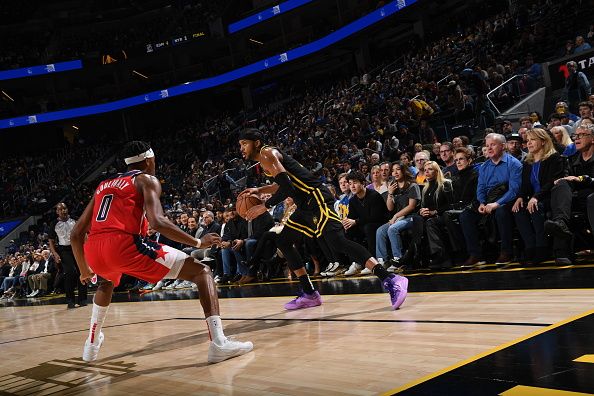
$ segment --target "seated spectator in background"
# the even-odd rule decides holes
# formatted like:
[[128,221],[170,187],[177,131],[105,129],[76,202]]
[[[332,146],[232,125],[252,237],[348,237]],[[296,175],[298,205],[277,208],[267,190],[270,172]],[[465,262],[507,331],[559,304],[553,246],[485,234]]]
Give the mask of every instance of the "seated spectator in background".
[[440,157],[444,165],[442,171],[444,178],[450,179],[457,172],[457,168],[455,164],[454,159],[453,144],[450,142],[442,142],[440,149]]
[[573,50],[573,54],[577,54],[588,50],[592,48],[591,47],[590,44],[585,41],[583,36],[577,36],[575,40],[575,46]]
[[419,142],[422,144],[432,144],[437,141],[437,137],[433,129],[428,125],[428,121],[425,119],[421,119],[419,125]]
[[[234,283],[238,282],[241,278],[248,275],[248,269],[246,264],[242,262],[244,259],[240,251],[243,244],[238,245],[238,241],[247,237],[246,221],[238,215],[234,209],[228,209],[225,213],[227,218],[221,244],[220,243],[223,269],[223,280],[226,274],[230,278],[229,282]],[[236,268],[233,274],[232,267],[235,260]]]
[[524,244],[524,261],[528,263],[540,263],[547,258],[548,247],[544,231],[545,215],[550,209],[550,195],[554,181],[564,176],[565,172],[563,159],[556,151],[549,135],[545,130],[537,128],[528,131],[528,148],[529,152],[522,169],[522,183],[520,196],[516,200],[512,208],[515,220]]
[[509,120],[504,120],[502,126],[502,134],[505,135],[503,136],[508,135],[514,132],[513,129],[513,125],[511,121]]
[[199,229],[198,223],[196,218],[192,216],[193,217],[188,217],[186,233],[187,233],[195,237]]
[[573,235],[568,227],[572,210],[586,212],[588,216],[590,227],[594,227],[594,146],[593,125],[583,125],[577,129],[574,136],[577,153],[569,158],[568,176],[556,180],[551,192],[551,203],[552,219],[545,222],[545,232],[553,237],[553,246],[556,263],[562,265],[571,264],[571,242]]
[[445,225],[448,231],[449,238],[453,253],[461,252],[465,250],[464,243],[464,238],[461,227],[457,221],[461,212],[465,209],[471,207],[476,200],[476,195],[478,179],[478,172],[472,163],[472,151],[465,147],[460,147],[455,150],[454,159],[458,171],[452,178],[453,197],[454,197],[451,209],[445,212],[444,219]]
[[469,257],[463,265],[468,266],[484,263],[482,248],[480,242],[478,224],[484,216],[494,215],[501,240],[500,252],[495,264],[509,264],[513,252],[512,243],[513,219],[511,208],[520,191],[522,176],[522,163],[504,151],[506,143],[504,135],[492,133],[486,136],[487,160],[480,167],[477,188],[477,200],[479,204],[478,209],[466,209],[459,215]]
[[29,270],[33,262],[33,255],[28,251],[22,263],[21,273],[19,274],[18,279],[19,292],[22,297],[26,295],[27,282],[27,278],[29,274]]
[[587,101],[584,101],[579,103],[579,108],[578,106],[579,114],[580,118],[575,122],[574,127],[575,128],[579,127],[584,119],[592,119],[592,115],[593,106],[594,106],[591,102]]
[[[375,251],[376,241],[376,233],[378,228],[387,221],[389,215],[387,209],[385,201],[379,193],[372,189],[365,188],[365,178],[360,172],[351,172],[347,177],[351,191],[353,195],[349,202],[349,211],[348,218],[342,220],[345,231],[355,227],[367,242],[368,251],[372,252]],[[363,263],[356,263],[362,265]]]
[[390,139],[386,139],[383,147],[382,156],[384,159],[390,162],[393,162],[398,160],[400,152],[399,147],[399,140],[396,136],[392,136]]
[[525,116],[520,118],[520,128],[522,128],[531,129],[533,126],[531,120],[529,116]]
[[530,113],[529,117],[533,127],[541,127],[542,129],[542,117],[540,113],[536,111],[534,111]]
[[391,166],[390,162],[383,162],[380,164],[381,176],[382,182],[386,185],[386,189],[387,191],[387,187],[391,174]]
[[387,183],[383,180],[382,173],[381,169],[379,165],[376,165],[371,167],[371,183],[366,186],[367,190],[368,189],[374,190],[380,194],[383,194],[387,192]]
[[[448,249],[444,242],[447,238],[444,218],[442,216],[446,210],[450,209],[454,199],[451,181],[445,178],[438,164],[432,161],[427,161],[424,167],[426,178],[426,183],[422,191],[419,215],[424,219],[430,254],[431,267],[436,268],[451,267],[451,262],[448,257],[447,253]],[[444,146],[442,143],[442,150]]]
[[398,136],[400,144],[400,149],[403,151],[409,151],[413,149],[414,145],[414,136],[410,132],[408,126],[405,124],[398,124]]
[[416,177],[415,181],[420,187],[425,183],[424,165],[426,161],[429,161],[429,157],[426,152],[420,151],[415,154],[414,159],[415,166],[416,170]]
[[[205,211],[202,217],[202,225],[195,234],[195,237],[198,239],[207,234],[211,233],[220,234],[221,230],[221,225],[215,221],[213,212],[209,211]],[[200,248],[196,249],[193,249],[190,254],[193,257],[199,260],[203,260],[210,256],[211,248]]]
[[[236,247],[243,248],[241,251],[242,255],[244,261],[249,262],[255,251],[259,240],[265,232],[269,231],[275,224],[274,220],[269,212],[267,211],[254,219],[246,222],[246,233],[244,239],[238,239],[235,244]],[[254,282],[257,278],[257,273],[253,267],[250,271],[249,264],[246,264],[247,269],[245,274],[240,278],[238,282],[240,285]]]
[[556,126],[550,129],[553,136],[557,144],[561,146],[563,149],[562,155],[568,157],[576,153],[577,151],[575,144],[571,139],[568,133],[566,128],[563,126]]
[[523,162],[527,155],[527,153],[522,150],[524,140],[520,134],[514,134],[516,133],[506,136],[507,143],[506,144],[506,148],[508,153],[521,162]]
[[42,250],[38,269],[35,274],[31,275],[28,280],[30,289],[32,293],[26,297],[41,297],[48,293],[48,282],[56,271],[54,260],[50,256],[50,250]]
[[13,298],[15,294],[15,288],[18,284],[18,277],[22,269],[22,257],[19,255],[15,255],[15,256],[10,263],[11,268],[7,276],[3,280],[0,290],[3,293],[2,298],[9,299]]
[[[415,212],[421,197],[419,186],[414,182],[414,178],[405,164],[401,163],[396,163],[392,165],[392,172],[393,180],[390,184],[388,190],[388,197],[386,204],[388,211],[394,214],[388,222],[377,229],[376,234],[376,245],[375,250],[377,258],[383,262],[391,264],[387,271],[394,272],[397,268],[403,253],[403,248],[401,232],[412,227],[412,216]],[[388,252],[388,241],[391,248],[391,256]]]
[[443,166],[443,163],[440,157],[440,151],[441,143],[437,142],[433,144],[431,153],[430,154],[430,160],[435,161],[441,166]]
[[405,166],[407,166],[410,172],[413,176],[416,176],[418,172],[418,169],[413,166],[412,165],[412,158],[410,153],[406,152],[400,155],[400,162]]

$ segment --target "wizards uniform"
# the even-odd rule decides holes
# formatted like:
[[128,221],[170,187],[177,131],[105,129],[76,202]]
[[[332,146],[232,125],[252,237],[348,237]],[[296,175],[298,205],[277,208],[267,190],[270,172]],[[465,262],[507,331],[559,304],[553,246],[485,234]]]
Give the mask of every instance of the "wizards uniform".
[[[331,193],[323,184],[320,180],[293,158],[280,150],[275,148],[282,156],[281,164],[283,165],[292,184],[295,192],[292,197],[297,207],[294,213],[290,216],[285,225],[309,237],[320,237],[324,232],[342,230],[343,226],[338,215],[334,212],[333,208],[335,200]],[[261,150],[269,146],[263,146]]]
[[143,172],[135,170],[117,175],[100,183],[95,191],[93,213],[89,235],[84,247],[85,258],[93,272],[105,279],[112,281],[117,286],[123,273],[154,283],[164,278],[176,278],[185,260],[188,256],[184,253],[169,246],[148,240],[146,236],[148,225],[144,211],[144,199],[141,193],[135,188],[134,179]]

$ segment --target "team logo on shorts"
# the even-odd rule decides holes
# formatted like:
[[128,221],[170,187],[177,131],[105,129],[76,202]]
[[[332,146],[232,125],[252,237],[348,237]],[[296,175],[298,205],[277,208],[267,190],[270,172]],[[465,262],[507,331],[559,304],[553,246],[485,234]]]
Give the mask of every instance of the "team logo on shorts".
[[314,216],[313,218],[313,222],[316,226],[317,225],[319,220],[318,217]]

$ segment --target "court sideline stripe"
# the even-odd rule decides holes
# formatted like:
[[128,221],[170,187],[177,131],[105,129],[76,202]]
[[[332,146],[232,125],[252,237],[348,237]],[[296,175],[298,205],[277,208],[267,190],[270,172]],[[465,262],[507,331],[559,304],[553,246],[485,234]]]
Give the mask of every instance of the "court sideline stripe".
[[[445,324],[467,324],[490,325],[513,326],[534,326],[539,327],[550,326],[550,324],[538,323],[510,322],[491,322],[469,321],[451,321],[429,320],[414,320],[382,319],[341,319],[319,318],[302,318],[304,319],[294,318],[224,318],[223,321],[283,321],[306,322],[351,322],[374,323],[422,323]],[[192,317],[175,317],[173,318],[159,319],[120,324],[103,326],[103,328],[109,328],[140,324],[151,323],[174,320],[183,320],[202,321],[207,318],[201,317],[196,318]],[[0,342],[0,345],[11,343],[67,334],[88,331],[88,329],[65,331],[65,332],[49,334],[14,340]]]
[[594,309],[593,309],[553,324],[543,329],[534,332],[504,344],[498,346],[487,351],[469,358],[431,374],[427,375],[416,380],[408,383],[400,387],[392,389],[381,394],[381,396],[387,396],[396,394],[428,381],[468,364],[512,346],[552,330],[585,317],[594,314]]
[[[352,322],[375,323],[419,323],[442,324],[467,324],[490,325],[515,326],[523,326],[546,327],[552,325],[549,323],[539,323],[517,322],[501,322],[481,321],[429,320],[383,319],[342,319],[320,318],[224,318],[223,321],[285,321],[308,322]],[[205,320],[205,318],[176,317],[171,319],[182,320]]]

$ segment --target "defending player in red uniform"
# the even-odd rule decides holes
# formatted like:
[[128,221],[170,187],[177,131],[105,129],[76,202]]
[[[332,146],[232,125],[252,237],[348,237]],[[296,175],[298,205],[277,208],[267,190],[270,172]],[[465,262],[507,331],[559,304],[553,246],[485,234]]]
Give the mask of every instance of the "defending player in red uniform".
[[147,219],[151,227],[173,241],[196,247],[206,247],[219,242],[221,238],[215,234],[209,234],[198,240],[181,230],[165,217],[160,200],[161,188],[159,180],[155,176],[155,159],[153,151],[147,143],[133,140],[124,147],[123,152],[128,171],[100,183],[94,195],[73,230],[71,236],[72,249],[81,273],[80,281],[87,284],[96,273],[99,278],[99,286],[94,298],[90,330],[83,352],[83,361],[95,361],[104,336],[101,330],[109,305],[114,287],[118,285],[123,273],[151,282],[156,282],[164,278],[189,280],[198,285],[200,302],[204,311],[211,340],[209,347],[208,362],[214,363],[247,353],[253,349],[252,342],[240,342],[227,339],[223,332],[217,294],[210,268],[180,251],[171,247],[150,241],[145,236],[148,229]]

